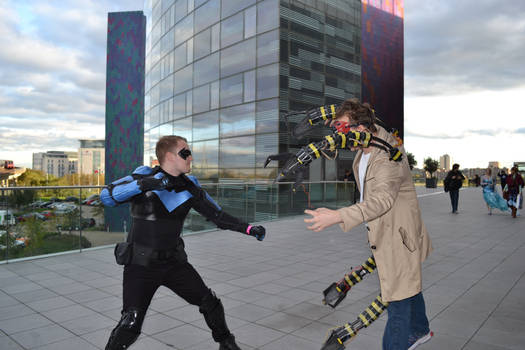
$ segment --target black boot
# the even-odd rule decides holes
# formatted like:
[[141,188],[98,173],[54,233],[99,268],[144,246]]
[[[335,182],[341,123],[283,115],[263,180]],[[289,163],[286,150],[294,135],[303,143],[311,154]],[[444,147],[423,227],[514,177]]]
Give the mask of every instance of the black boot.
[[225,318],[224,309],[220,299],[216,297],[214,293],[210,290],[208,294],[202,300],[199,310],[203,315],[208,326],[211,330],[213,339],[220,344],[220,350],[242,350],[236,345],[234,336],[230,332],[227,326]]
[[241,350],[241,348],[237,345],[235,341],[235,338],[232,333],[230,336],[221,342],[220,341],[220,345],[219,350]]

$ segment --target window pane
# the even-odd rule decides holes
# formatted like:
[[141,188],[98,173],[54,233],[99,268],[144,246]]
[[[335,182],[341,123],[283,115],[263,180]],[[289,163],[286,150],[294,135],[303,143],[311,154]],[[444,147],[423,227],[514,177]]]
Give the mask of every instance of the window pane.
[[256,49],[255,48],[255,38],[253,38],[235,45],[226,49],[222,50],[221,59],[221,77],[223,77],[254,68],[256,59],[255,56]]
[[192,65],[190,65],[174,73],[174,93],[177,94],[183,91],[190,89],[192,86],[192,73],[193,69]]
[[278,64],[274,64],[257,69],[257,99],[263,99],[278,96],[278,90],[279,86],[278,83],[279,73]]
[[255,83],[255,70],[251,70],[253,71],[245,72],[244,75],[244,102],[249,102],[255,100],[255,90],[256,92]]
[[194,86],[198,86],[219,79],[219,52],[211,55],[194,63],[195,68],[194,81]]
[[174,97],[173,102],[173,119],[178,119],[184,117],[186,114],[186,100],[185,95],[184,93]]
[[193,61],[193,38],[187,41],[187,62],[190,63]]
[[220,23],[218,23],[212,27],[211,30],[211,51],[214,52],[220,48]]
[[195,12],[195,32],[199,32],[204,29],[218,21],[219,21],[220,17],[220,0],[211,0],[199,8]]
[[[263,168],[268,155],[275,154],[279,153],[278,148],[279,140],[278,133],[273,133],[269,134],[256,135],[256,168]],[[270,164],[270,166],[277,166],[277,162],[273,163],[275,164]]]
[[279,61],[279,30],[275,30],[270,32],[262,34],[257,37],[257,62],[258,66],[260,66]]
[[245,104],[229,108],[222,109],[220,112],[220,136],[225,137],[250,134],[254,133],[255,129],[255,106],[254,102],[249,104]]
[[161,40],[161,56],[163,56],[173,49],[174,47],[174,29],[171,29],[168,33],[163,36]]
[[210,87],[209,85],[205,85],[199,88],[195,88],[193,91],[193,114],[208,111],[210,107]]
[[175,3],[176,18],[176,22],[177,22],[181,19],[186,16],[187,12],[187,0],[177,0],[176,5]]
[[191,90],[186,93],[186,111],[187,115],[191,115],[193,113],[192,108],[192,103],[193,97],[192,92]]
[[173,96],[173,76],[170,76],[166,78],[160,83],[160,100],[163,101]]
[[194,59],[197,60],[204,56],[208,55],[210,53],[211,47],[210,48],[211,40],[211,29],[208,29],[197,35],[194,38]]
[[237,42],[243,40],[243,24],[244,18],[242,12],[238,14],[222,21],[221,24],[221,47],[223,48]]
[[219,107],[219,94],[220,90],[219,87],[219,83],[218,81],[211,83],[211,90],[210,92],[211,94],[210,109],[215,109]]
[[245,39],[254,36],[256,33],[256,6],[254,6],[244,11],[244,16],[245,26],[244,37]]
[[278,109],[278,99],[272,99],[268,100],[257,102],[256,123],[256,129],[257,133],[274,132],[278,132],[278,122],[279,118]]
[[174,134],[173,133],[173,123],[168,123],[161,125],[159,128],[159,135],[160,137],[170,135]]
[[190,142],[192,141],[192,119],[193,118],[189,117],[188,118],[180,119],[173,122],[173,135],[176,135],[181,136],[185,138]]
[[279,4],[277,0],[265,0],[257,4],[257,33],[261,33],[269,30],[274,29],[279,27]]
[[217,168],[218,166],[219,143],[218,140],[210,140],[208,141],[194,142],[192,146],[192,151],[193,159],[192,166],[195,168]]
[[184,67],[187,63],[186,43],[184,43],[176,48],[174,52],[174,70],[176,71],[181,68]]
[[175,46],[176,46],[187,40],[191,37],[193,36],[193,15],[190,15],[183,20],[178,23],[175,27]]
[[243,75],[239,74],[231,77],[222,79],[220,82],[220,106],[226,106],[242,103],[243,99]]
[[221,168],[245,168],[254,167],[255,163],[255,136],[245,136],[243,137],[237,137],[220,140],[220,150]]
[[256,0],[222,0],[222,5],[221,14],[222,18],[225,18],[247,7],[256,3]]
[[216,110],[210,112],[197,115],[193,116],[193,140],[195,141],[207,139],[211,139],[218,138],[219,134],[219,130],[218,111]]

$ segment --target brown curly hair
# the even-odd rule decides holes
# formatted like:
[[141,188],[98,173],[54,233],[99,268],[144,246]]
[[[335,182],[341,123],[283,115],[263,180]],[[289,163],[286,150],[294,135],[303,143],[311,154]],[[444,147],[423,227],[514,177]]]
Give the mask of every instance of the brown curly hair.
[[346,100],[340,105],[336,111],[336,118],[338,118],[347,114],[348,114],[351,120],[351,124],[355,124],[354,123],[363,125],[372,132],[378,131],[375,125],[376,121],[374,111],[368,103],[361,103],[357,98],[351,98]]

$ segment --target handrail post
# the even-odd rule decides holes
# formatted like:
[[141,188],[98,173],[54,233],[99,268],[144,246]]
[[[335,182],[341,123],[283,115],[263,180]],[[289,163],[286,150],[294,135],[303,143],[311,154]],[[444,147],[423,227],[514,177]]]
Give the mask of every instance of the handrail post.
[[82,204],[81,197],[82,189],[83,188],[79,187],[79,204],[78,202],[79,208],[79,251],[82,252],[82,239],[81,241],[82,235]]
[[5,241],[6,239],[6,247],[5,260],[7,264],[10,261],[8,260],[9,254],[9,213],[7,201],[7,197],[5,196],[5,192],[2,188],[2,197],[6,211],[6,235]]

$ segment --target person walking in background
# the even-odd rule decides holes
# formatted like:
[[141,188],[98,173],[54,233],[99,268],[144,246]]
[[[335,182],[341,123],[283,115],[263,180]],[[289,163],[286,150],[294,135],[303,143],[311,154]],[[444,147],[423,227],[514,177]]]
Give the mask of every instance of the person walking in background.
[[444,188],[445,192],[449,192],[451,201],[452,209],[452,213],[457,214],[458,210],[459,193],[459,189],[461,188],[463,184],[464,176],[459,169],[459,164],[454,164],[452,169],[447,175],[444,181]]
[[523,179],[519,173],[517,167],[511,167],[511,174],[507,177],[506,181],[506,185],[504,191],[507,192],[508,199],[507,203],[511,209],[513,218],[516,218],[521,198],[522,189],[524,185]]
[[492,208],[496,208],[502,211],[508,211],[508,206],[506,201],[501,197],[499,195],[495,189],[495,178],[492,177],[492,169],[487,167],[485,174],[481,178],[481,185],[483,189],[483,197],[487,205],[488,210],[488,214],[491,215],[492,213]]
[[499,179],[500,177],[500,182],[502,194],[503,194],[505,186],[506,186],[506,180],[508,175],[507,174],[506,170],[504,170],[502,169],[498,174]]

